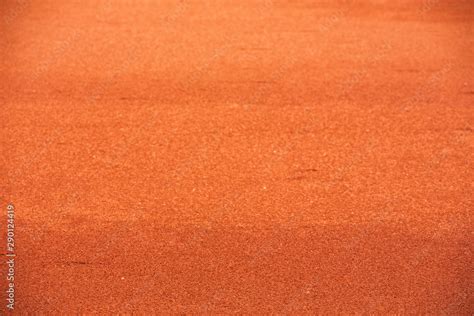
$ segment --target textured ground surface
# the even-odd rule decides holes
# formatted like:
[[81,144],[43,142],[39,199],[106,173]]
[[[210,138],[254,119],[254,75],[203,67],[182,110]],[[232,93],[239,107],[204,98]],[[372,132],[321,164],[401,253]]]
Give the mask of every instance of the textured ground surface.
[[125,312],[130,311],[197,314],[208,313],[424,313],[466,315],[473,313],[472,206],[473,33],[473,1],[197,1],[91,1],[1,1],[0,86],[1,208],[11,201],[16,206],[16,312]]

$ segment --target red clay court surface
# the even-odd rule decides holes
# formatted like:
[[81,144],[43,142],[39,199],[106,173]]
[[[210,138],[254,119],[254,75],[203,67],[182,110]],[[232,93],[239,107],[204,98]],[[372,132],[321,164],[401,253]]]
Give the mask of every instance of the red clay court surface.
[[[1,1],[0,84],[2,234],[5,238],[6,204],[15,204],[15,313],[109,313],[126,312],[172,314],[429,314],[468,315],[473,314],[472,221],[472,158],[474,1],[159,1],[143,0],[91,1]],[[3,249],[1,272],[1,310],[6,311],[6,257]]]

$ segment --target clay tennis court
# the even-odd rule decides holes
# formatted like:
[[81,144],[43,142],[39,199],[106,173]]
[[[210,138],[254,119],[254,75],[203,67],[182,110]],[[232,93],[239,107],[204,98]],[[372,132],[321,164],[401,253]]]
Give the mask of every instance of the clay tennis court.
[[60,0],[30,1],[0,0],[0,119],[1,123],[0,190],[2,213],[1,311],[7,312],[6,209],[11,202],[15,209],[15,314],[38,313],[245,314],[398,314],[469,315],[473,314],[472,215],[472,158],[474,2],[468,0],[394,1],[375,0],[345,1],[204,1]]

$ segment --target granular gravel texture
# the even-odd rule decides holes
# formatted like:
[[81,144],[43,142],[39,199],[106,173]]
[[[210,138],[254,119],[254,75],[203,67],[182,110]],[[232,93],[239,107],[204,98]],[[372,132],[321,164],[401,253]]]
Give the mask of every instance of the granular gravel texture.
[[165,314],[323,315],[385,314],[473,315],[473,252],[472,200],[473,194],[474,2],[470,0],[400,1],[371,0],[297,1],[277,0],[187,1],[77,0],[0,0],[0,173],[1,219],[1,311],[6,313],[6,204],[15,206],[15,314]]

